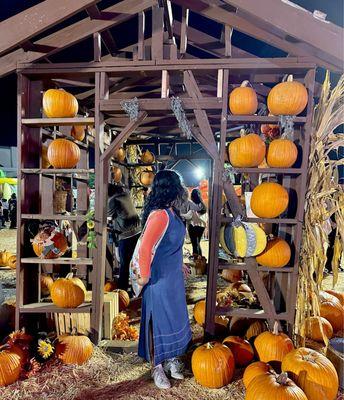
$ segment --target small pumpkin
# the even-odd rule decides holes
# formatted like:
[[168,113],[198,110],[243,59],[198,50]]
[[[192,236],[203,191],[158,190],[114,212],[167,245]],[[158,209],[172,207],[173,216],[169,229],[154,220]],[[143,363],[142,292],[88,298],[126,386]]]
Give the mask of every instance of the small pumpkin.
[[343,292],[339,292],[334,290],[326,290],[325,292],[337,298],[340,302],[343,307],[344,305],[344,294]]
[[265,144],[261,138],[257,134],[251,133],[244,135],[244,130],[241,131],[242,136],[234,140],[230,143],[228,147],[229,155],[230,162],[233,167],[243,168],[244,167],[256,167],[263,162],[266,152],[266,148]]
[[[195,305],[193,310],[193,314],[196,321],[200,326],[204,326],[205,322],[206,307],[206,303],[205,300],[199,300]],[[218,331],[220,327],[224,327],[226,328],[228,324],[228,318],[216,315],[215,318],[215,324],[218,325]]]
[[119,297],[119,311],[123,311],[124,310],[128,307],[130,303],[130,299],[128,293],[124,290],[120,289],[116,289],[115,292],[117,292]]
[[150,171],[147,170],[140,173],[140,181],[143,186],[149,186],[153,183],[155,175],[154,172]]
[[339,385],[337,372],[330,360],[318,352],[309,348],[301,347],[286,354],[282,362],[282,370],[287,372],[296,383],[305,393],[308,400],[335,400],[337,395]]
[[85,290],[80,284],[81,280],[77,278],[74,278],[72,272],[64,278],[60,278],[55,281],[51,286],[50,291],[52,300],[55,305],[62,308],[76,308],[84,302],[85,298]]
[[122,147],[121,147],[116,150],[115,149],[114,156],[115,160],[119,162],[123,162],[125,160],[126,156],[126,152],[124,148]]
[[207,343],[199,347],[193,352],[191,361],[192,369],[195,379],[198,383],[205,387],[212,388],[219,388],[229,384],[234,374],[235,364],[232,352],[225,345],[215,342]]
[[258,102],[257,95],[253,88],[249,86],[249,81],[246,80],[242,82],[241,86],[236,88],[232,90],[229,96],[229,109],[233,115],[252,115],[256,113],[258,106]]
[[16,269],[16,257],[17,256],[13,255],[9,257],[7,261],[7,265],[12,269]]
[[328,320],[332,326],[334,334],[335,333],[343,329],[344,323],[344,309],[339,300],[334,297],[334,298],[322,301],[320,305],[320,316]]
[[79,141],[83,141],[85,137],[86,133],[86,131],[88,127],[83,125],[73,125],[71,129],[71,136],[75,139]]
[[264,182],[259,185],[255,187],[252,193],[250,205],[253,213],[258,217],[263,218],[275,218],[281,214],[287,209],[289,201],[289,196],[287,190],[281,185],[277,183],[273,182]]
[[118,285],[117,281],[107,281],[104,286],[104,292],[111,292],[117,289],[118,289]]
[[149,151],[150,150],[147,150],[142,153],[140,158],[142,163],[149,164],[150,164],[154,163],[155,159],[154,154]]
[[222,278],[229,282],[237,282],[242,280],[243,278],[243,271],[239,270],[222,269],[222,275],[221,273]]
[[289,337],[285,334],[278,331],[278,323],[276,320],[274,327],[273,332],[264,332],[257,336],[253,343],[255,347],[260,360],[267,363],[275,361],[282,362],[284,356],[294,349],[293,343]]
[[43,99],[43,110],[45,114],[48,118],[61,118],[76,117],[78,110],[78,102],[76,98],[71,94],[64,90],[60,89],[50,89],[44,92]]
[[328,320],[322,317],[318,317],[312,316],[314,317],[308,317],[305,321],[305,331],[306,337],[318,342],[323,342],[324,340],[321,330],[321,325],[324,335],[330,340],[333,334],[333,330],[332,326]]
[[267,164],[271,167],[282,168],[288,168],[292,166],[295,162],[297,158],[298,152],[296,145],[291,140],[283,138],[279,138],[281,139],[276,139],[271,142],[268,147],[266,156],[267,160]]
[[303,84],[299,82],[293,80],[293,76],[289,75],[286,82],[282,82],[278,84],[272,88],[268,95],[267,101],[267,105],[269,110],[271,114],[276,115],[297,115],[301,113],[305,108],[308,101],[308,97],[307,90]]
[[243,367],[249,364],[253,360],[254,356],[254,351],[251,345],[247,340],[243,339],[238,336],[229,336],[224,339],[222,343],[228,347],[232,351],[234,358],[236,367]]
[[58,337],[58,342],[56,346],[56,353],[59,359],[65,364],[74,364],[81,365],[90,359],[93,353],[93,346],[91,341],[87,336],[78,334],[74,327],[71,334],[65,334]]
[[256,377],[262,375],[270,374],[273,373],[272,367],[268,364],[264,362],[258,361],[247,366],[244,372],[243,377],[243,382],[246,389],[247,389],[252,380]]
[[114,182],[118,183],[121,182],[122,178],[122,172],[120,168],[115,166],[113,166],[112,169],[112,173]]
[[41,274],[40,281],[41,290],[41,294],[44,296],[49,296],[51,287],[53,285],[54,281],[52,277],[50,275],[46,274]]
[[22,356],[20,350],[16,348],[12,347],[8,345],[0,346],[0,387],[6,386],[11,384],[19,379],[22,365]]
[[[56,230],[55,227],[46,227],[38,232],[32,242],[33,249],[36,255],[41,258],[48,259],[52,259],[57,258],[63,255],[68,249],[68,245],[66,237],[61,233]],[[54,247],[52,249],[50,242],[52,242]]]
[[50,143],[48,148],[47,155],[49,162],[54,168],[59,169],[67,169],[74,168],[78,163],[80,159],[80,150],[78,146],[73,142],[66,139],[60,138],[54,140]]
[[249,340],[256,337],[263,332],[264,332],[268,330],[267,327],[266,322],[262,320],[256,320],[251,323],[246,331],[245,336],[246,339]]
[[281,238],[276,237],[266,243],[267,245],[264,251],[260,254],[256,256],[256,260],[260,265],[271,268],[281,268],[285,266],[289,263],[291,256],[291,250],[289,245],[286,241]]

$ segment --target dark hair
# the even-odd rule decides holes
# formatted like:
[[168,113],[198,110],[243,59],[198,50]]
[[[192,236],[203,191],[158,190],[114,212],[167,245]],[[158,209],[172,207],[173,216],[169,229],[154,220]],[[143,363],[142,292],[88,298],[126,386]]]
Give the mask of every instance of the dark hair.
[[199,214],[205,214],[206,212],[206,207],[201,196],[201,193],[199,189],[195,188],[194,188],[191,193],[191,197],[190,195],[191,201],[192,201],[197,205],[202,204],[203,206],[202,210],[199,211]]
[[125,189],[124,186],[120,185],[110,184],[108,186],[108,197],[112,197],[112,196],[124,193]]
[[162,170],[157,173],[152,184],[151,190],[146,199],[142,215],[142,225],[144,226],[150,213],[155,210],[173,208],[177,215],[179,215],[179,210],[182,205],[187,199],[187,190],[184,186],[181,178],[179,174],[172,170]]

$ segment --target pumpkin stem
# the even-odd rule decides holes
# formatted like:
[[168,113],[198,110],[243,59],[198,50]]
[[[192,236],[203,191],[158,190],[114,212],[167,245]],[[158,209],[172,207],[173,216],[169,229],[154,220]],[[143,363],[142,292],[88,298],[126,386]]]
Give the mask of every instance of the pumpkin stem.
[[278,321],[275,321],[274,323],[273,332],[271,332],[275,335],[278,335],[279,333],[279,325]]
[[277,377],[276,381],[278,381],[276,382],[282,385],[286,385],[288,381],[288,376],[287,372],[283,372]]
[[77,336],[78,332],[77,333],[77,328],[75,327],[73,327],[71,331],[70,335],[75,336]]
[[240,128],[240,137],[244,137],[246,135],[246,131],[243,127],[241,130]]
[[71,272],[67,274],[66,279],[72,279],[73,277],[73,272]]
[[288,74],[287,81],[288,82],[292,82],[293,80],[293,76],[291,73],[289,76]]
[[206,348],[208,349],[212,349],[213,347],[213,346],[211,342],[209,342],[206,344]]
[[243,87],[252,86],[248,80],[245,80],[241,83],[241,87]]

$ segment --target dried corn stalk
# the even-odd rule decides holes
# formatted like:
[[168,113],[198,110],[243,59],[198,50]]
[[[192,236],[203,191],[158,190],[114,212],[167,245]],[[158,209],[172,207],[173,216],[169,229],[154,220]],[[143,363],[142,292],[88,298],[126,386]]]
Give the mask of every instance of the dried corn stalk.
[[330,160],[329,155],[330,151],[344,145],[344,133],[333,133],[344,121],[344,75],[333,90],[330,89],[330,82],[329,73],[327,72],[323,85],[321,97],[318,104],[315,108],[311,137],[308,173],[308,188],[306,196],[305,215],[299,275],[295,329],[295,333],[302,339],[303,345],[305,340],[304,322],[306,318],[312,315],[319,316],[319,292],[321,288],[325,266],[327,261],[327,250],[329,246],[329,233],[335,228],[336,234],[332,263],[333,277],[333,286],[337,284],[339,264],[343,262],[344,224],[344,196],[342,187],[338,183],[338,165],[343,164],[343,160]]

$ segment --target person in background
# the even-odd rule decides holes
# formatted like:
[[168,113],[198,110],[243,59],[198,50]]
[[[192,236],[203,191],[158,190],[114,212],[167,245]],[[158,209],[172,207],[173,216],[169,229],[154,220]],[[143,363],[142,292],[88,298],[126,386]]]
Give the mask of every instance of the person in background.
[[15,229],[17,226],[17,201],[16,194],[14,193],[12,193],[11,197],[8,203],[9,214],[10,222],[10,229]]
[[108,188],[108,216],[112,218],[113,226],[113,234],[112,238],[118,250],[120,268],[118,285],[119,283],[119,288],[127,291],[129,283],[129,266],[136,244],[141,232],[141,222],[129,193],[124,186],[111,184]]
[[0,200],[0,229],[6,228],[5,227],[5,223],[3,213],[3,209],[2,200]]
[[8,203],[7,199],[2,199],[3,213],[4,218],[5,222],[8,222],[9,220]]

